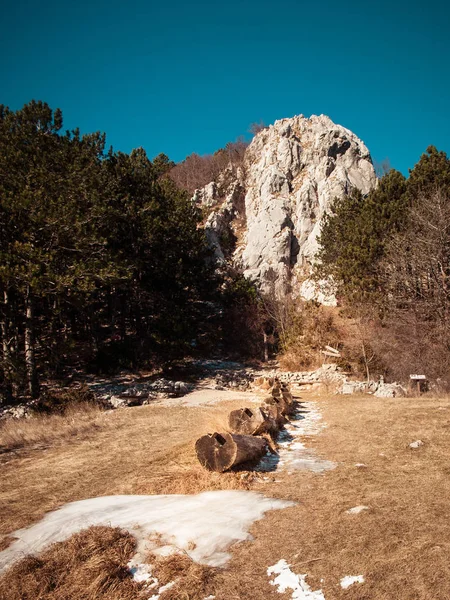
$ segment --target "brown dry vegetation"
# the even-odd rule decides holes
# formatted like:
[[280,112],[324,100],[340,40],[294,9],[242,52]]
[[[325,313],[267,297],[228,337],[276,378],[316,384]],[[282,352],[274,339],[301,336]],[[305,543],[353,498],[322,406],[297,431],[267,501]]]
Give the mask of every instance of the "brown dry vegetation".
[[48,415],[44,414],[37,414],[27,419],[6,419],[0,422],[0,454],[22,448],[43,448],[61,441],[66,442],[72,438],[78,438],[91,434],[100,427],[99,422],[101,415],[101,411],[99,407],[91,403],[77,404],[67,406],[63,414]]
[[[0,479],[0,509],[2,516],[0,535],[28,525],[41,518],[45,512],[52,510],[67,502],[97,496],[117,494],[196,493],[205,489],[240,488],[245,487],[238,476],[232,473],[222,476],[204,471],[196,461],[194,447],[195,439],[206,432],[225,427],[229,410],[242,407],[242,399],[210,407],[180,407],[146,406],[94,414],[92,421],[86,420],[84,434],[78,437],[63,429],[57,434],[55,424],[60,422],[53,416],[39,418],[41,425],[47,420],[49,428],[53,428],[53,443],[49,439],[44,449],[25,448],[17,452],[7,452],[0,455],[1,466]],[[10,421],[10,429],[27,427],[27,421]]]
[[194,600],[198,598],[204,598],[212,594],[215,588],[215,579],[219,571],[217,569],[196,563],[186,554],[176,554],[165,557],[157,557],[151,554],[148,558],[148,562],[152,565],[152,572],[157,578],[160,585],[165,585],[170,583],[174,583],[174,585],[160,594],[160,600]]
[[[307,472],[279,473],[265,481],[259,478],[244,483],[238,474],[208,474],[195,464],[193,445],[197,435],[224,423],[229,410],[245,404],[245,393],[242,399],[210,407],[170,408],[152,406],[105,413],[98,429],[89,439],[72,439],[68,445],[21,453],[3,465],[0,480],[2,491],[3,534],[36,521],[44,512],[69,501],[98,495],[128,493],[195,492],[207,489],[247,486],[271,496],[296,500],[297,506],[269,513],[251,529],[255,540],[237,545],[232,551],[233,556],[226,570],[204,570],[182,556],[158,567],[162,583],[176,574],[178,582],[161,600],[205,598],[210,593],[220,600],[284,598],[269,584],[266,569],[283,557],[296,573],[306,573],[312,589],[323,588],[326,599],[415,600],[445,600],[450,598],[450,526],[448,500],[450,493],[450,470],[448,464],[450,425],[450,400],[427,397],[411,399],[379,399],[371,397],[316,397],[328,427],[309,442],[321,456],[337,462],[337,468],[320,475]],[[367,582],[342,590],[339,585],[342,576],[363,574]],[[371,509],[356,515],[348,515],[346,510],[362,503]],[[409,449],[409,443],[420,438],[425,444],[417,450]],[[365,463],[365,468],[357,468],[355,463]],[[98,592],[97,599],[109,598]]]
[[133,554],[135,546],[135,540],[130,534],[117,528],[103,527],[91,527],[72,536],[64,542],[55,543],[38,557],[29,556],[13,566],[0,580],[0,597],[9,600],[66,600],[70,599],[83,600],[95,600],[99,598],[106,600],[132,600],[138,598],[142,586],[134,582],[126,565]]
[[326,344],[335,347],[340,345],[342,341],[346,342],[343,332],[337,323],[338,311],[335,307],[320,306],[313,302],[304,302],[298,299],[284,298],[282,302],[278,300],[266,300],[265,306],[281,333],[281,352],[278,357],[280,368],[290,371],[306,370],[318,367],[323,363],[323,356],[322,351]]

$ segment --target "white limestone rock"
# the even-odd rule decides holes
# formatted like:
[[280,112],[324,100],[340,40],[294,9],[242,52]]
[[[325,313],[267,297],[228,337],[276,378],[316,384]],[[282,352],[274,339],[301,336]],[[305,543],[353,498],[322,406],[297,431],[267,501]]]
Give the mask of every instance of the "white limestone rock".
[[318,249],[317,237],[320,232],[320,223],[335,197],[343,197],[356,187],[365,195],[376,186],[377,180],[368,149],[360,139],[346,128],[335,124],[325,115],[308,117],[300,116],[280,120],[256,134],[246,151],[243,169],[236,174],[228,170],[217,184],[211,183],[195,193],[194,200],[206,207],[214,207],[206,223],[207,235],[218,259],[226,260],[220,241],[225,231],[233,232],[238,241],[232,258],[247,277],[255,281],[266,290],[274,284],[281,291],[290,282],[299,294],[302,288],[308,298],[312,296],[320,302],[335,304],[332,294],[314,290],[312,283],[305,283],[305,275],[309,274]]
[[392,383],[380,383],[377,389],[374,393],[374,396],[383,398],[404,397],[407,395],[407,390],[400,384],[396,382]]

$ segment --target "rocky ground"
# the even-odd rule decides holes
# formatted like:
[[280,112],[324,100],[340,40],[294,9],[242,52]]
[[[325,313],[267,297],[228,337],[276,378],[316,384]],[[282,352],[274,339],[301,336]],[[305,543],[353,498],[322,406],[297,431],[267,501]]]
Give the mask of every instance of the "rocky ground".
[[[151,404],[165,399],[182,397],[197,389],[247,391],[254,389],[256,380],[261,377],[271,378],[276,377],[282,381],[303,389],[324,386],[341,394],[367,393],[380,397],[396,397],[406,395],[406,389],[398,383],[387,383],[382,380],[368,382],[351,380],[336,364],[324,364],[320,368],[310,371],[299,371],[295,372],[281,371],[275,366],[267,368],[259,368],[247,366],[241,363],[223,360],[200,360],[191,362],[186,369],[188,376],[187,380],[170,379],[166,377],[150,377],[143,375],[124,374],[114,378],[97,378],[87,383],[89,388],[103,407],[112,409]],[[36,402],[31,401],[12,406],[5,406],[0,409],[0,419],[12,417],[17,418],[29,416],[36,407]],[[178,375],[183,376],[183,368]]]

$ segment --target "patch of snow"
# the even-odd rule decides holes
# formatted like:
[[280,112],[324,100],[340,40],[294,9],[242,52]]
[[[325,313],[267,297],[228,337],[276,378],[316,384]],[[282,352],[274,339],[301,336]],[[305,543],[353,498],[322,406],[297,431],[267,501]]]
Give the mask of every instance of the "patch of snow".
[[[137,551],[133,559],[134,564],[140,563],[149,551],[158,553],[160,546],[185,552],[196,562],[213,566],[224,566],[230,558],[228,547],[237,542],[252,539],[248,531],[253,522],[262,518],[266,511],[294,506],[294,502],[271,499],[252,491],[227,490],[223,491],[210,491],[195,495],[124,495],[100,497],[70,503],[55,511],[48,513],[42,520],[28,528],[18,530],[10,535],[18,539],[0,553],[0,572],[26,554],[38,553],[52,543],[64,540],[73,534],[92,525],[107,525],[126,529],[137,538]],[[152,534],[161,536],[159,542],[151,539]]]
[[134,580],[139,583],[145,583],[144,587],[149,593],[153,593],[147,600],[159,600],[160,594],[169,589],[175,585],[175,581],[170,582],[162,586],[159,586],[159,580],[152,575],[152,565],[137,562],[132,560],[127,565],[131,573]]
[[204,598],[204,600],[215,600],[215,596],[214,595],[210,595],[210,596]]
[[358,514],[366,510],[369,510],[369,507],[364,505],[360,505],[356,506],[347,510],[346,513],[351,514]]
[[355,467],[360,468],[367,468],[367,465],[363,463],[357,463],[356,462]]
[[364,583],[364,577],[363,575],[360,575],[356,576],[346,576],[341,579],[340,584],[343,589],[347,589],[348,588],[352,585],[356,583]]
[[424,442],[420,440],[417,440],[409,444],[409,447],[413,449],[419,448],[420,447],[424,445]]
[[290,473],[297,470],[306,470],[318,473],[335,468],[336,463],[319,458],[314,450],[306,447],[305,442],[299,440],[316,435],[325,428],[321,414],[315,402],[301,402],[301,408],[296,409],[290,420],[279,433],[277,438],[278,454],[268,453],[260,462],[257,468],[258,471],[266,472],[284,469]]
[[175,582],[173,581],[164,585],[159,588],[156,594],[152,595],[149,599],[150,600],[159,600],[161,594],[165,591],[169,589],[175,585]]
[[146,582],[151,586],[158,585],[158,580],[154,577],[153,577],[150,565],[143,563],[139,563],[135,561],[130,561],[127,565],[131,573],[134,580],[139,583]]
[[298,575],[292,572],[288,563],[283,558],[279,562],[267,569],[268,576],[277,575],[274,579],[270,581],[271,585],[277,586],[279,593],[285,593],[288,589],[292,590],[292,600],[326,600],[321,590],[313,591],[310,586],[306,583],[306,574],[302,575]]

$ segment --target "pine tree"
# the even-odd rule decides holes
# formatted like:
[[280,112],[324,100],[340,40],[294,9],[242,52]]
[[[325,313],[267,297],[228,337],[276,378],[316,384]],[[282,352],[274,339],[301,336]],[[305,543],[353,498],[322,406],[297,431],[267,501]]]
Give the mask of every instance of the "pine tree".
[[405,179],[401,173],[391,169],[380,181],[378,187],[365,197],[357,190],[342,199],[334,201],[330,213],[324,216],[319,240],[320,248],[318,255],[319,262],[316,269],[319,277],[332,277],[340,292],[345,296],[362,296],[379,292],[378,264],[384,253],[385,244],[392,232],[400,228],[404,217],[407,203]]

